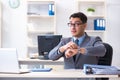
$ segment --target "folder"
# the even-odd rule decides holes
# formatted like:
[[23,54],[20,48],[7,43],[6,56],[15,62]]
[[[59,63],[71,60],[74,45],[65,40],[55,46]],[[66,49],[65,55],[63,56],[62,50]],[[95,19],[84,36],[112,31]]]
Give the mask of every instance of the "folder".
[[108,75],[106,74],[111,75],[116,75],[120,74],[120,69],[116,68],[118,67],[113,66],[99,65],[88,64],[84,64],[83,70],[85,74],[101,74]]
[[49,15],[54,15],[54,4],[49,4]]
[[95,19],[94,22],[94,30],[105,30],[105,19],[98,18],[100,19]]

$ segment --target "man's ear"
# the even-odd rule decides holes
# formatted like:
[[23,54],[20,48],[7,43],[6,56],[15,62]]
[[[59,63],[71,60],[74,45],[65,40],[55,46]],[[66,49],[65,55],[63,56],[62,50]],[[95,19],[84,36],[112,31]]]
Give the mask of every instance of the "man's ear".
[[83,26],[85,30],[87,26],[87,23],[84,23]]

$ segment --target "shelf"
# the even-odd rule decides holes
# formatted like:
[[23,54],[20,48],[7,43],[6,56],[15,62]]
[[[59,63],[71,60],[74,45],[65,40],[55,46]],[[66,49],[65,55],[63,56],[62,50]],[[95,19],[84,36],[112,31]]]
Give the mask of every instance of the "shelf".
[[32,44],[28,45],[28,48],[37,48],[37,45],[33,45]]
[[[53,27],[49,25],[49,26],[48,28],[46,24],[46,26],[42,25],[41,27],[39,26],[34,27],[36,26],[28,26],[28,33],[34,33],[32,34],[39,33],[43,33],[41,34],[46,33],[53,33],[54,35],[55,31],[54,27]],[[40,28],[35,28],[38,27]]]
[[92,32],[96,33],[100,33],[101,32],[102,33],[106,31],[103,30],[85,30],[85,32],[89,32],[94,33]]
[[[54,34],[56,33],[56,8],[55,1],[53,0],[27,0],[27,34],[28,40],[27,51],[28,55],[31,53],[38,53],[37,42],[37,36],[39,35]],[[50,15],[51,10],[51,8],[53,12]]]
[[76,5],[77,3],[77,10],[83,12],[87,15],[89,16],[88,14],[87,10],[88,8],[92,8],[96,10],[95,11],[93,15],[94,16],[90,16],[90,17],[96,17],[95,16],[98,17],[96,16],[100,17],[104,17],[105,15],[105,1],[103,0],[77,0]]
[[50,4],[54,3],[54,0],[26,0],[30,3],[28,4]]
[[[97,26],[95,24],[95,20],[98,19],[106,19],[106,14],[105,16],[106,12],[105,13],[106,9],[106,4],[105,0],[76,0],[76,11],[80,12],[78,11],[82,12],[87,15],[88,18],[87,25],[85,32],[86,32],[91,36],[100,36],[102,40],[104,40],[105,30],[94,30],[94,26]],[[96,11],[91,14],[88,14],[90,13],[86,10],[89,8],[92,8]],[[102,22],[101,24],[103,24]],[[106,29],[106,26],[105,27]]]
[[54,18],[54,16],[46,15],[28,15],[28,18]]
[[106,16],[104,15],[88,15],[87,13],[87,17],[90,18],[104,18]]
[[85,5],[89,5],[87,6],[91,5],[98,6],[105,5],[105,1],[101,0],[103,1],[99,0],[101,1],[97,0],[79,0],[78,3],[78,5],[82,5],[80,4]]
[[54,34],[54,31],[29,31],[29,34]]
[[[27,10],[28,16],[30,14],[31,15],[32,14],[37,16],[38,15],[49,15],[49,9],[53,8],[52,9],[54,13],[56,13],[55,10],[55,2],[52,0],[29,0],[27,3],[27,5],[28,9],[27,7],[28,12]],[[51,3],[52,5],[50,8]]]
[[77,1],[89,3],[101,3],[102,1],[102,3],[106,1],[104,0],[77,0]]

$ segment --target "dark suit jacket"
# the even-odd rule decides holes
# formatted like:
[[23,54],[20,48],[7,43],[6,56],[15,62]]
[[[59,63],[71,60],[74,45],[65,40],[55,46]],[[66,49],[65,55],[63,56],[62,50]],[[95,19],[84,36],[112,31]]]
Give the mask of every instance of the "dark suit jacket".
[[86,52],[83,56],[83,54],[78,54],[76,55],[76,59],[74,62],[73,57],[69,58],[66,58],[64,55],[64,53],[61,53],[58,51],[60,47],[66,44],[71,41],[72,41],[72,37],[66,38],[61,39],[61,41],[55,48],[50,51],[49,55],[49,59],[53,60],[57,60],[62,57],[64,57],[64,68],[67,69],[82,69],[84,64],[97,64],[98,62],[98,57],[100,56],[104,56],[105,54],[105,50],[106,52],[105,46],[103,44],[101,39],[99,38],[101,37],[91,37],[86,34],[85,33],[85,37],[83,41],[79,46],[82,47],[86,48]]

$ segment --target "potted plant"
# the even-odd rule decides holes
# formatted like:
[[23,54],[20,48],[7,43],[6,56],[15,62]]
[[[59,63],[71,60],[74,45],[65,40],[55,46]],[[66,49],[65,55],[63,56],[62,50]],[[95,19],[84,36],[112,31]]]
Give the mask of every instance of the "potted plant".
[[89,15],[92,15],[95,11],[95,9],[93,8],[88,8],[87,11]]

